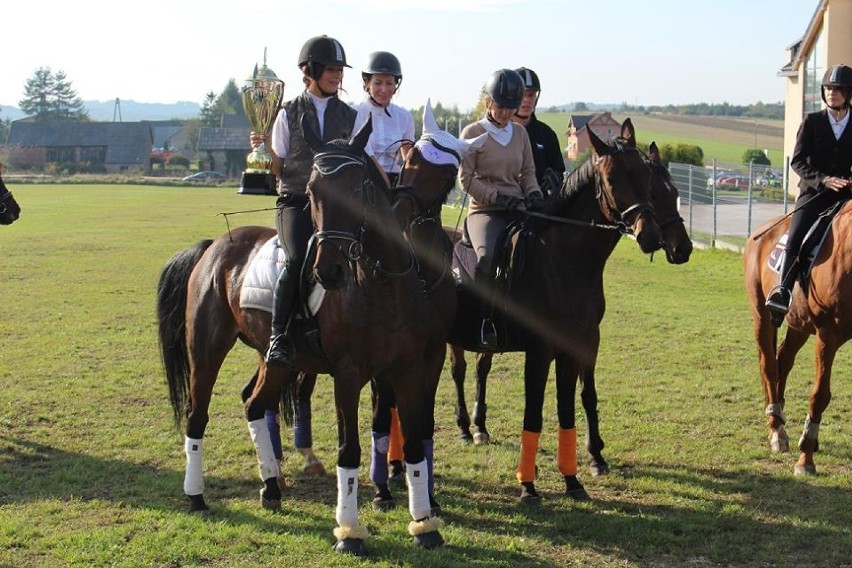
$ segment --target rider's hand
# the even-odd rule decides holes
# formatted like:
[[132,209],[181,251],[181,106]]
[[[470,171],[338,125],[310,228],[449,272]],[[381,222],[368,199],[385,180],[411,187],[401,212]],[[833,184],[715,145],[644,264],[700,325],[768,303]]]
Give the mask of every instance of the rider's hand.
[[526,199],[526,206],[528,211],[538,212],[542,210],[544,206],[544,198],[542,192],[538,191],[534,191],[528,195]]
[[494,200],[494,205],[509,211],[516,210],[520,208],[524,205],[524,201],[517,197],[504,194],[498,194]]
[[264,134],[252,131],[250,134],[250,144],[252,149],[256,149],[261,144],[266,141],[266,135]]
[[552,168],[546,168],[541,185],[541,189],[548,194],[553,193],[561,189],[563,181],[563,176],[558,172]]

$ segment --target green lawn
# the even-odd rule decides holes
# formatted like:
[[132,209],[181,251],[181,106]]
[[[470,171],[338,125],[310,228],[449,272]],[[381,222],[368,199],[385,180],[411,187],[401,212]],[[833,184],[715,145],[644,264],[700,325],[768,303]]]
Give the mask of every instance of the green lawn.
[[[461,446],[453,417],[454,391],[448,371],[442,377],[436,410],[436,490],[445,512],[445,549],[420,551],[410,543],[405,491],[396,490],[400,506],[389,514],[371,511],[366,458],[361,472],[360,515],[370,532],[367,561],[333,554],[335,478],[301,475],[301,458],[287,448],[282,466],[287,487],[280,514],[260,509],[256,463],[239,400],[240,390],[253,371],[257,355],[238,345],[227,360],[214,390],[204,463],[209,517],[185,514],[183,434],[174,428],[156,340],[155,291],[160,269],[171,255],[201,239],[226,233],[222,212],[270,208],[275,199],[236,195],[235,188],[167,188],[143,186],[9,184],[24,211],[18,223],[0,228],[3,256],[0,293],[0,566],[231,567],[235,566],[512,567],[849,566],[852,543],[852,433],[844,419],[852,403],[849,351],[839,352],[830,404],[822,423],[817,477],[802,480],[791,475],[796,455],[770,456],[749,312],[742,283],[740,255],[722,250],[696,250],[688,265],[671,266],[658,254],[652,262],[626,237],[615,250],[604,276],[608,303],[596,373],[602,430],[612,474],[594,479],[581,464],[580,478],[594,500],[580,504],[567,498],[555,462],[557,425],[553,382],[548,389],[537,486],[545,499],[539,509],[519,507],[515,475],[523,409],[522,357],[514,353],[496,356],[489,386],[489,418],[493,444],[482,447]],[[315,450],[333,472],[337,442],[330,379],[321,376],[314,399]],[[808,346],[789,381],[786,411],[791,438],[796,439],[804,421],[812,373]],[[271,210],[230,216],[231,226],[272,222]],[[369,447],[369,394],[361,396],[361,443],[366,455]],[[579,440],[586,429],[579,419]]]

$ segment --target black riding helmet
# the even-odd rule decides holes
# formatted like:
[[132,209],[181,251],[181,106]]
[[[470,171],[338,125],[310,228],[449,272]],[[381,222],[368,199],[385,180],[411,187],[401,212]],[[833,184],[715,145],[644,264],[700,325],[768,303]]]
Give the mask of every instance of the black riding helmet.
[[821,85],[821,93],[823,101],[827,104],[825,93],[825,86],[838,87],[844,91],[846,105],[850,104],[850,95],[852,95],[852,68],[843,64],[837,64],[828,69],[824,75]]
[[366,81],[370,75],[381,74],[390,75],[396,78],[398,83],[402,78],[401,66],[397,57],[390,52],[382,51],[378,51],[370,54],[367,60],[367,64],[362,72],[362,78]]
[[306,41],[300,52],[298,65],[300,68],[304,65],[308,65],[308,73],[311,78],[318,79],[326,66],[333,66],[352,67],[347,64],[346,59],[345,52],[342,46],[336,39],[324,35],[314,37]]
[[522,67],[514,70],[523,78],[525,90],[541,91],[541,87],[539,79],[536,73],[532,70],[525,67]]
[[486,92],[493,101],[504,108],[518,109],[522,101],[525,88],[523,78],[516,71],[509,69],[501,69],[494,72],[488,80],[486,84]]

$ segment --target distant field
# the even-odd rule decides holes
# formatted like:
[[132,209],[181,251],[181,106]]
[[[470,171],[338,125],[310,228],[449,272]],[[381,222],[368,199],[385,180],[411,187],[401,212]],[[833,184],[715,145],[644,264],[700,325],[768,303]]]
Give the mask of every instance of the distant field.
[[[725,118],[708,116],[697,116],[626,114],[613,113],[613,117],[620,122],[629,117],[636,128],[639,142],[644,143],[655,141],[659,144],[685,143],[700,146],[704,152],[706,164],[710,164],[714,158],[719,162],[725,164],[740,164],[743,153],[750,148],[768,149],[770,158],[774,166],[782,166],[783,131],[784,125],[783,120]],[[567,137],[566,133],[570,112],[544,112],[537,115],[539,119],[551,126],[559,137],[562,148],[567,147]]]

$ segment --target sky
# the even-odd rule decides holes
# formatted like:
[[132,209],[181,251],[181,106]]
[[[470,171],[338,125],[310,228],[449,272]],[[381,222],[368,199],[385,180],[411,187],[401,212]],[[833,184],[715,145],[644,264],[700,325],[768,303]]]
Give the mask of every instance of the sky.
[[784,83],[777,73],[786,62],[786,49],[804,35],[819,0],[644,0],[424,0],[340,0],[230,1],[220,0],[74,1],[43,0],[36,5],[8,1],[0,11],[3,77],[0,83],[0,106],[19,106],[26,82],[40,66],[64,72],[82,101],[203,102],[207,93],[220,94],[231,78],[240,85],[263,60],[285,83],[285,100],[297,96],[303,88],[296,62],[301,46],[310,37],[325,34],[340,40],[352,69],[345,72],[343,100],[358,102],[364,98],[359,75],[371,51],[392,51],[402,61],[403,83],[393,102],[408,109],[422,106],[428,99],[466,112],[474,107],[484,83],[495,69],[526,66],[538,72],[542,85],[539,108],[576,102],[652,105],[728,102],[737,105],[784,101]]

